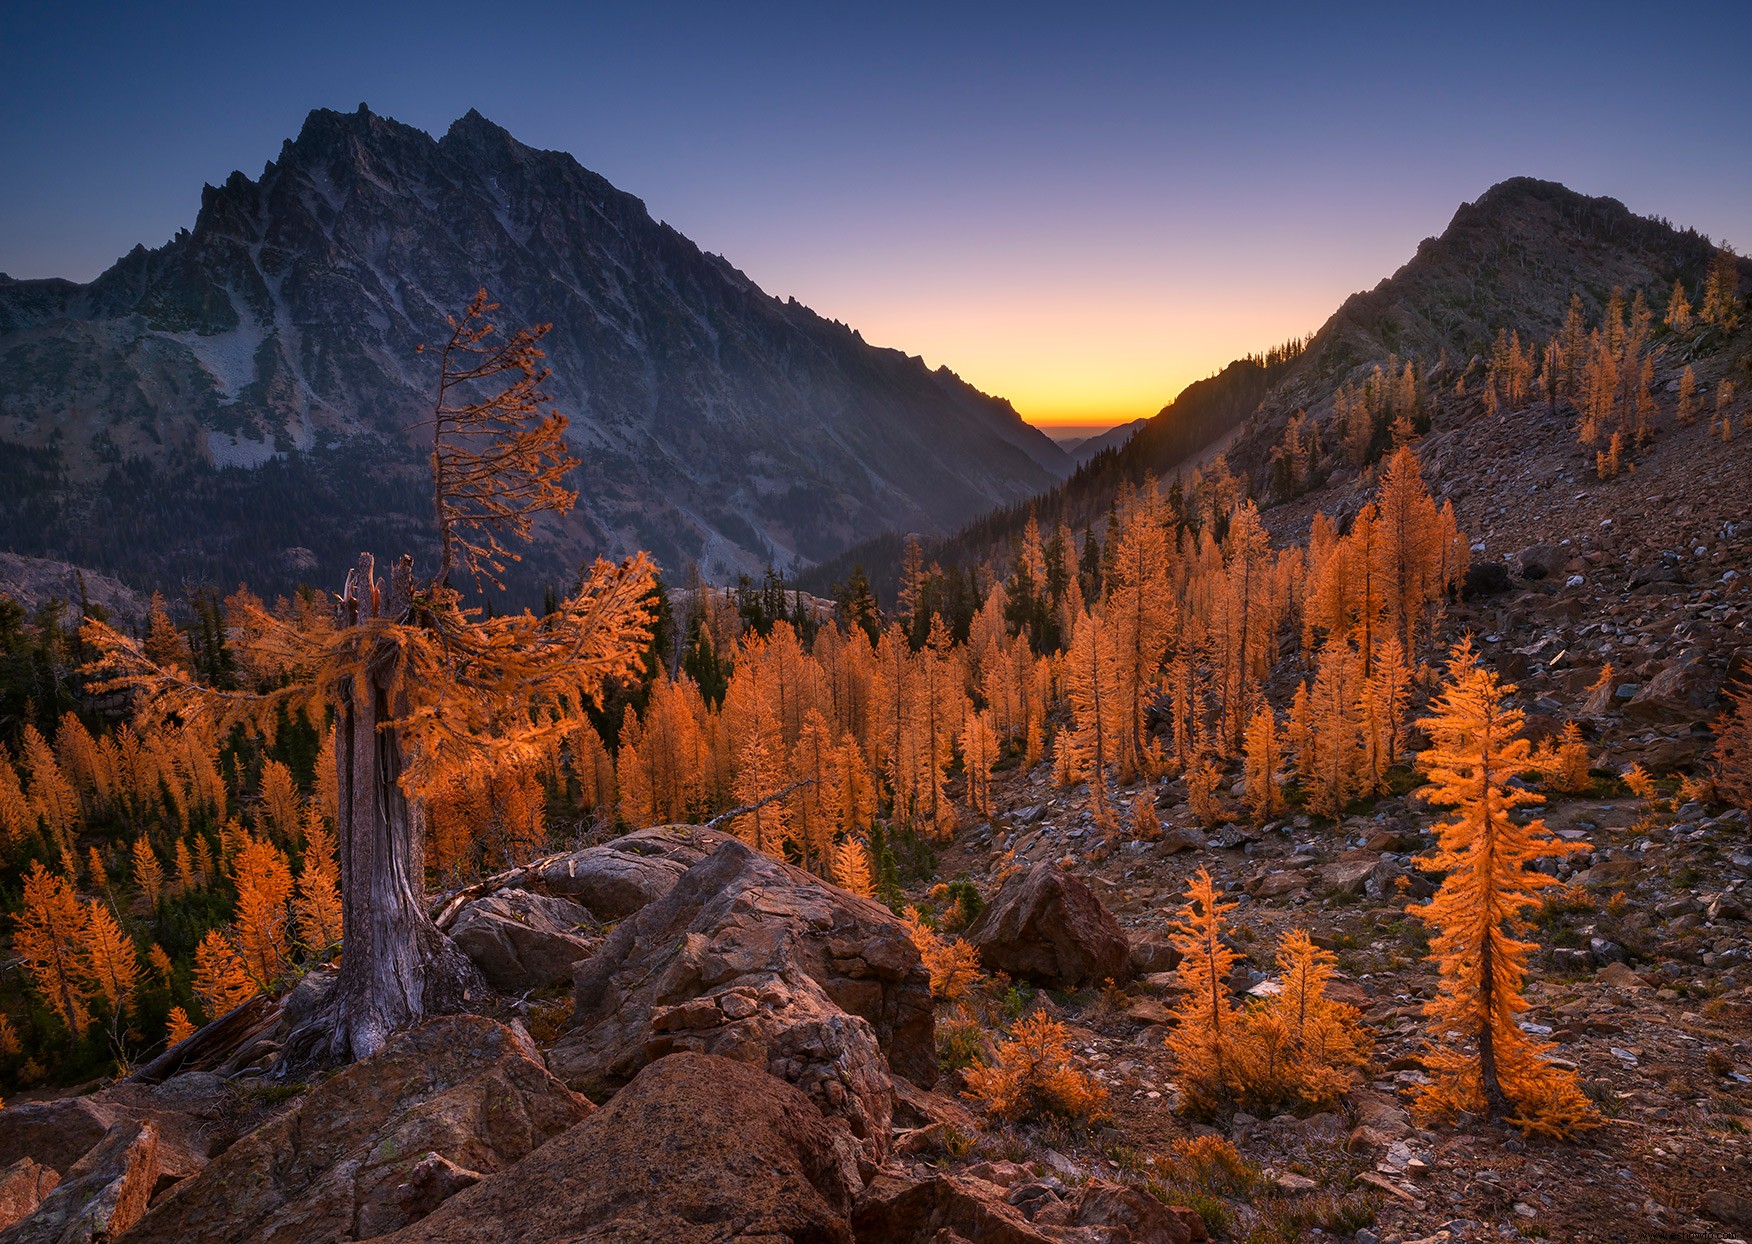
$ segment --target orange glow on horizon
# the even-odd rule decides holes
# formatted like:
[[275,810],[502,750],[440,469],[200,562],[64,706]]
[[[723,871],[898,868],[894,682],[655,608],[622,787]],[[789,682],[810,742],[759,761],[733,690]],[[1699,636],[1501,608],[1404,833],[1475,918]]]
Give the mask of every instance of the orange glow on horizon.
[[1019,281],[1010,289],[913,266],[903,281],[889,274],[840,272],[834,297],[812,299],[801,289],[798,298],[821,313],[855,326],[869,344],[920,355],[931,369],[944,365],[982,392],[1009,400],[1025,421],[1042,428],[1086,425],[1108,427],[1156,415],[1193,382],[1212,376],[1233,361],[1310,332],[1334,311],[1346,291],[1316,282],[1290,290],[1217,283],[1196,273],[1179,286],[1112,281],[1093,290],[1070,279]]

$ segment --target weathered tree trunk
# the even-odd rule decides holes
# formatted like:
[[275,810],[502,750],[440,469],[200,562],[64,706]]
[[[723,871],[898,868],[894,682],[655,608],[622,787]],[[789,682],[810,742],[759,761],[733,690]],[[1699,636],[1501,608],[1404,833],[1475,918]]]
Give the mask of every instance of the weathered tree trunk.
[[[429,1015],[457,1010],[487,988],[474,965],[431,921],[424,896],[424,824],[417,804],[410,803],[399,784],[405,761],[397,732],[381,726],[405,710],[386,680],[393,653],[372,662],[362,695],[357,687],[343,687],[336,706],[337,848],[341,878],[343,941],[339,974],[314,1031],[287,1046],[301,1045],[325,1061],[346,1062],[375,1054],[393,1032]],[[375,612],[379,600],[368,554],[349,578],[341,604],[343,625]],[[397,569],[386,611],[406,609],[406,559]]]

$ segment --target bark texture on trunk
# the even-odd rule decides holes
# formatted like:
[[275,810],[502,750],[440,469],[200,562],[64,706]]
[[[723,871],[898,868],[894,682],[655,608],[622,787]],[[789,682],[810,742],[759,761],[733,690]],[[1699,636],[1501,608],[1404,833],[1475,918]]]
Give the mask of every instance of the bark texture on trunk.
[[[344,687],[336,704],[337,848],[341,885],[343,936],[340,969],[316,1028],[299,1044],[322,1061],[345,1062],[368,1057],[381,1048],[392,1033],[430,1015],[456,1011],[487,990],[475,965],[431,922],[424,893],[424,823],[417,803],[409,802],[400,785],[405,758],[396,731],[382,726],[405,712],[407,706],[385,680],[391,660],[374,660],[363,690]],[[340,607],[344,625],[374,612],[379,602],[369,557],[363,557],[348,582]],[[405,610],[403,559],[387,606]]]

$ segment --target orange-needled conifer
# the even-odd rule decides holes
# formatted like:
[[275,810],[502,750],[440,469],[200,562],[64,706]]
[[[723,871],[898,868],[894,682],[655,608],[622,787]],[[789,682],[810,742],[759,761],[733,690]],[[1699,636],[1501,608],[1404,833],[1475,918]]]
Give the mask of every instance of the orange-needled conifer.
[[1445,877],[1433,899],[1408,909],[1435,928],[1430,950],[1444,983],[1425,1007],[1432,1033],[1426,1060],[1432,1078],[1419,1097],[1420,1108],[1435,1118],[1465,1112],[1505,1118],[1528,1131],[1565,1137],[1598,1121],[1573,1072],[1555,1067],[1543,1058],[1548,1048],[1520,1028],[1527,955],[1535,946],[1517,936],[1529,926],[1525,914],[1558,879],[1532,866],[1587,847],[1558,841],[1539,820],[1516,821],[1513,810],[1542,801],[1542,796],[1508,781],[1528,764],[1530,745],[1522,735],[1523,715],[1507,701],[1514,688],[1480,665],[1467,640],[1451,653],[1446,684],[1429,715],[1418,722],[1433,740],[1418,761],[1429,780],[1426,801],[1454,812],[1435,826],[1438,850],[1418,864]]
[[1223,938],[1223,916],[1237,905],[1220,900],[1208,870],[1202,867],[1188,885],[1188,902],[1172,927],[1171,942],[1182,955],[1178,978],[1185,991],[1175,1008],[1177,1026],[1165,1041],[1178,1058],[1178,1074],[1189,1104],[1206,1113],[1217,1106],[1228,1091],[1234,1071],[1233,1047],[1239,1019],[1227,982],[1238,957]]
[[24,879],[23,906],[14,931],[14,950],[20,957],[32,985],[75,1041],[83,1036],[90,1021],[83,970],[82,955],[86,916],[73,888],[63,876],[49,872],[37,861]]

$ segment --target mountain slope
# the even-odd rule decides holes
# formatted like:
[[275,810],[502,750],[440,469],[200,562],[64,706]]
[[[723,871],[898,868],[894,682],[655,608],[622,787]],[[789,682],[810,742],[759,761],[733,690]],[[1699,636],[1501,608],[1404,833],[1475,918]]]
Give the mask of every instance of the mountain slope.
[[480,285],[492,291],[505,323],[554,322],[547,342],[554,402],[572,417],[580,507],[533,551],[524,580],[560,576],[581,557],[649,548],[672,569],[695,558],[710,572],[819,560],[873,527],[940,531],[1047,486],[1070,469],[1067,457],[1009,407],[914,357],[868,346],[854,330],[767,295],[722,258],[707,254],[566,154],[532,150],[472,111],[438,139],[363,109],[353,115],[317,110],[256,181],[239,173],[207,190],[195,226],[156,251],[137,248],[92,283],[0,280],[0,443],[19,468],[0,509],[0,545],[113,569],[149,583],[190,576],[273,582],[346,563],[361,546],[387,553],[423,543],[428,510],[417,424],[436,385],[432,362],[415,354]]
[[[1445,232],[1422,243],[1414,257],[1373,289],[1350,296],[1308,341],[1234,362],[1217,375],[1189,386],[1120,448],[1084,463],[1063,483],[1029,502],[996,510],[934,545],[933,556],[967,567],[1003,553],[1033,511],[1045,531],[1061,521],[1076,529],[1100,519],[1120,487],[1186,470],[1221,450],[1232,469],[1250,476],[1256,497],[1269,500],[1270,458],[1288,418],[1300,409],[1320,420],[1330,413],[1336,388],[1359,382],[1391,355],[1415,361],[1427,380],[1441,374],[1449,385],[1485,352],[1499,329],[1518,331],[1523,341],[1543,340],[1561,325],[1573,292],[1581,295],[1589,322],[1596,319],[1616,286],[1629,298],[1641,290],[1658,315],[1676,278],[1695,293],[1716,248],[1702,234],[1634,214],[1615,199],[1585,196],[1556,183],[1516,177],[1459,208]],[[879,586],[893,582],[901,543],[891,536],[868,542],[811,571],[803,581],[820,592],[859,562]],[[1743,282],[1752,275],[1752,261],[1741,260]]]
[[1149,421],[1143,419],[1135,419],[1098,434],[1071,442],[1061,442],[1061,446],[1075,464],[1079,465],[1108,450],[1120,448]]

